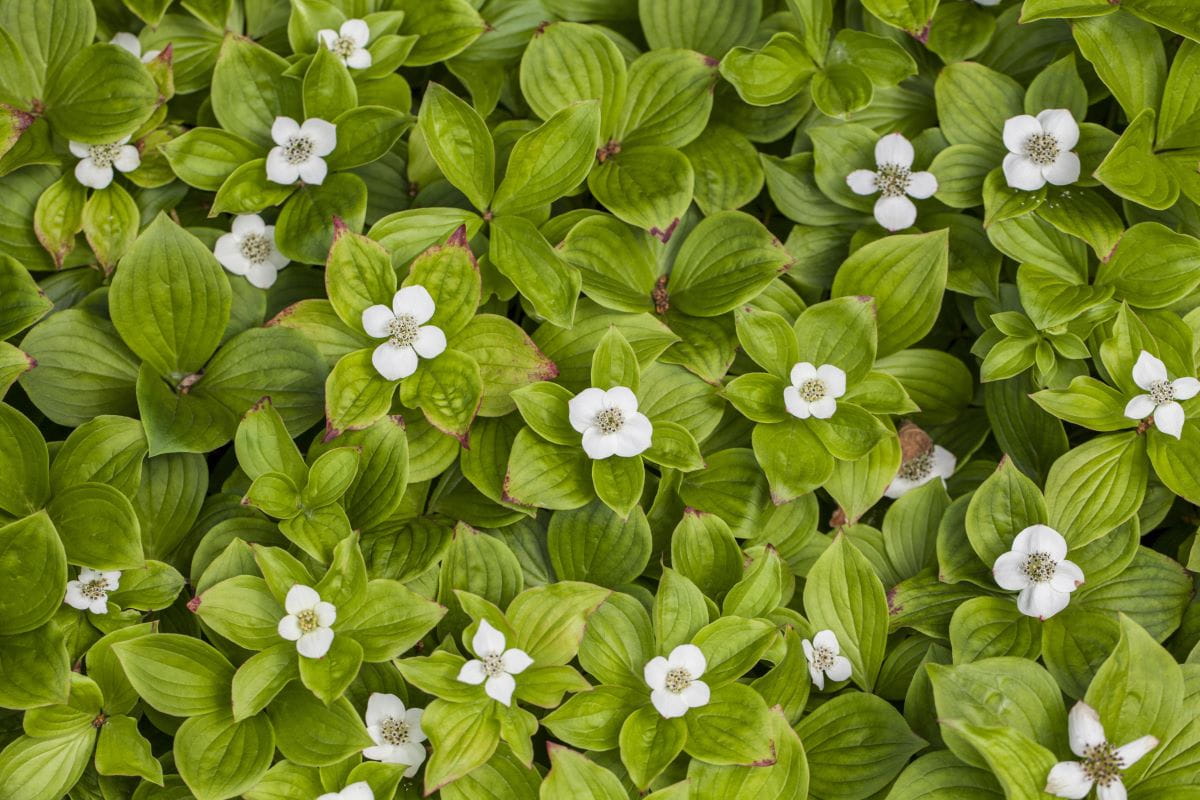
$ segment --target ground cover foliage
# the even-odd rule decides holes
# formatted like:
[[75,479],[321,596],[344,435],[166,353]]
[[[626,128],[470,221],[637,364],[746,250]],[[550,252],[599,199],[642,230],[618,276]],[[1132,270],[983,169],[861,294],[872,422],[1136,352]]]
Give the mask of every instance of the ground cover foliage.
[[1200,12],[1186,0],[0,0],[0,800],[394,800],[743,799],[889,800],[1200,799],[1200,603],[1195,600],[1200,492]]

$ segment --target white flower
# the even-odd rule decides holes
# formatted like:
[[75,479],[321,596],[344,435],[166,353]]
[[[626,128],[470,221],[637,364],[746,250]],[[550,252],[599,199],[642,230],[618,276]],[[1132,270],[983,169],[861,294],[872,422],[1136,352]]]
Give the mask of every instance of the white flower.
[[656,710],[665,718],[681,717],[690,709],[707,705],[710,699],[709,685],[699,679],[705,671],[707,665],[705,657],[700,649],[691,643],[676,646],[667,657],[657,656],[644,665],[644,679],[651,689],[651,701]]
[[994,579],[1002,589],[1019,591],[1017,602],[1019,611],[1026,615],[1043,619],[1049,618],[1067,606],[1071,592],[1084,582],[1084,574],[1076,564],[1065,559],[1068,547],[1065,539],[1055,530],[1045,525],[1037,524],[1023,529],[1014,539],[1011,550],[997,558],[993,570]]
[[312,185],[320,185],[326,177],[327,166],[324,160],[336,147],[336,125],[317,118],[310,118],[299,124],[293,119],[281,116],[275,119],[271,132],[272,139],[278,145],[269,151],[266,161],[267,179],[278,184],[292,184],[299,180]]
[[85,567],[81,567],[78,578],[67,583],[64,601],[67,605],[80,610],[87,610],[95,614],[106,614],[108,609],[107,604],[107,594],[118,589],[121,571],[100,571]]
[[1048,182],[1055,185],[1067,185],[1076,182],[1080,175],[1080,161],[1078,155],[1071,151],[1079,141],[1079,125],[1067,109],[1048,109],[1039,113],[1036,118],[1030,115],[1020,115],[1007,119],[1003,132],[1003,142],[1010,152],[1003,159],[1003,170],[1009,187],[1020,190],[1038,190]]
[[1160,740],[1149,734],[1117,748],[1107,741],[1102,724],[1096,711],[1081,700],[1071,710],[1068,721],[1070,749],[1083,761],[1079,762],[1059,762],[1050,770],[1045,791],[1056,796],[1073,800],[1084,798],[1095,784],[1098,800],[1125,800],[1127,795],[1120,774],[1158,745]]
[[381,304],[371,306],[362,312],[362,324],[365,332],[375,338],[386,338],[387,341],[377,346],[372,355],[372,363],[381,376],[389,380],[399,380],[410,376],[417,370],[419,358],[430,359],[437,357],[447,348],[446,336],[440,327],[424,324],[433,317],[436,307],[431,295],[423,286],[415,285],[402,288],[394,294],[391,308]]
[[472,648],[477,658],[466,662],[461,669],[457,677],[459,681],[473,685],[484,684],[485,694],[509,707],[515,686],[513,675],[521,673],[533,663],[533,659],[520,649],[506,647],[505,635],[485,620],[481,620],[472,641]]
[[323,601],[315,590],[307,586],[298,584],[292,586],[285,599],[286,615],[278,622],[278,633],[284,639],[296,642],[296,648],[301,656],[309,658],[321,658],[327,653],[334,638],[334,633],[330,626],[336,621],[336,608],[330,603]]
[[591,459],[605,459],[611,456],[632,457],[640,454],[650,447],[653,430],[652,422],[638,410],[638,400],[630,388],[617,386],[606,391],[595,387],[585,389],[568,402],[569,420],[573,428],[582,434],[582,445],[585,452]]
[[911,172],[914,155],[913,145],[898,132],[883,137],[876,143],[875,154],[877,172],[864,169],[856,170],[847,176],[846,180],[852,191],[860,195],[869,195],[878,192],[882,195],[874,207],[874,216],[878,223],[889,231],[901,230],[912,226],[916,220],[917,208],[909,198],[925,199],[933,195],[938,189],[937,178],[928,171]]
[[791,385],[785,388],[783,393],[786,410],[791,414],[802,419],[813,417],[828,420],[836,411],[836,398],[842,397],[846,390],[846,377],[844,371],[835,366],[826,364],[816,367],[808,362],[799,362],[793,366],[790,375]]
[[221,236],[215,244],[214,253],[218,261],[232,274],[244,276],[255,287],[265,289],[274,285],[279,270],[291,262],[276,249],[274,232],[276,226],[267,226],[259,215],[237,215],[232,224],[231,232]]
[[330,29],[322,29],[318,31],[318,40],[350,68],[362,69],[372,66],[372,55],[366,48],[370,35],[369,27],[363,19],[349,19],[344,22],[336,32]]
[[134,34],[126,32],[118,32],[111,38],[110,43],[116,45],[129,52],[136,57],[140,58],[143,63],[148,63],[156,58],[160,54],[161,50],[151,50],[143,54],[141,51],[141,44],[138,38]]
[[413,777],[426,756],[425,748],[421,743],[427,738],[421,727],[422,709],[406,709],[404,703],[394,694],[372,693],[369,698],[365,718],[367,730],[375,745],[362,750],[364,758],[387,763],[408,765],[403,777]]
[[1124,411],[1125,416],[1132,419],[1141,420],[1153,414],[1155,426],[1164,433],[1179,440],[1185,419],[1184,408],[1176,401],[1190,399],[1200,393],[1200,381],[1193,377],[1186,377],[1170,380],[1164,363],[1158,358],[1143,350],[1132,370],[1132,377],[1137,386],[1145,390],[1148,394],[1139,394],[1130,399]]
[[840,654],[840,645],[835,633],[831,630],[823,630],[816,633],[811,642],[807,639],[802,640],[802,646],[809,664],[810,677],[818,690],[824,691],[826,675],[834,682],[847,680],[851,674],[852,668],[850,660]]
[[137,147],[129,144],[131,136],[126,136],[111,144],[85,144],[73,141],[69,142],[69,151],[79,159],[74,171],[75,177],[81,185],[95,189],[103,189],[110,185],[114,176],[114,167],[121,172],[130,172],[140,167],[140,155]]
[[901,497],[909,491],[925,484],[936,478],[950,479],[956,467],[956,456],[941,446],[935,445],[932,448],[919,453],[902,463],[896,476],[884,491],[886,497],[894,499]]
[[374,800],[374,794],[368,783],[364,781],[359,781],[347,786],[339,792],[331,792],[320,795],[316,800]]

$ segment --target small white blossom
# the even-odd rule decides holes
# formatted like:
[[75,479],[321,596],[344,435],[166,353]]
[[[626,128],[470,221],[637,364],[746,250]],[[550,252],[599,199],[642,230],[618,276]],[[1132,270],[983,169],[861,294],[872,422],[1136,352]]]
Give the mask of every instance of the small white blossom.
[[886,497],[893,499],[899,498],[908,492],[938,478],[946,480],[952,476],[956,466],[956,456],[945,448],[935,445],[930,449],[920,452],[902,463],[896,476],[884,491]]
[[114,168],[122,172],[130,172],[140,167],[140,154],[137,147],[129,144],[131,136],[126,136],[113,143],[107,144],[86,144],[73,141],[68,142],[70,153],[80,159],[75,166],[74,175],[81,185],[95,189],[104,189],[110,185],[114,177]]
[[630,457],[639,455],[651,446],[653,427],[651,421],[638,410],[638,401],[632,390],[626,387],[615,387],[606,391],[594,387],[583,390],[568,402],[569,420],[573,428],[582,434],[582,447],[590,459],[605,459],[611,456]]
[[78,578],[67,583],[64,601],[67,605],[80,610],[86,610],[96,614],[106,614],[108,610],[107,601],[108,594],[118,589],[121,571],[100,571],[85,567],[81,567]]
[[288,117],[279,116],[275,120],[270,134],[277,146],[269,151],[266,161],[267,179],[278,184],[294,184],[298,179],[307,184],[316,185],[323,183],[328,169],[324,159],[335,149],[337,140],[335,124],[316,118],[308,118],[301,124]]
[[162,52],[159,50],[152,50],[142,53],[140,40],[134,34],[126,32],[118,32],[111,38],[110,43],[116,45],[129,52],[136,57],[140,58],[143,63],[148,63],[156,58]]
[[458,681],[473,685],[484,684],[485,694],[509,707],[515,686],[514,675],[521,673],[533,663],[533,659],[520,649],[506,647],[505,635],[485,620],[481,620],[472,641],[472,649],[478,658],[465,662],[457,677]]
[[362,750],[363,758],[388,763],[407,765],[404,777],[413,777],[426,756],[425,747],[421,744],[427,738],[421,726],[423,709],[406,709],[400,698],[392,694],[372,693],[369,698],[365,718],[368,733],[375,744]]
[[1159,740],[1151,735],[1146,735],[1118,748],[1107,741],[1103,726],[1097,712],[1081,700],[1071,710],[1068,721],[1069,742],[1072,752],[1084,760],[1077,762],[1059,762],[1050,770],[1045,791],[1058,797],[1079,800],[1085,797],[1095,784],[1098,800],[1125,800],[1127,793],[1121,779],[1121,772],[1127,769],[1159,744]]
[[425,324],[433,317],[436,307],[431,295],[422,285],[412,285],[401,289],[394,294],[391,309],[381,303],[365,309],[362,314],[362,324],[365,332],[375,338],[387,338],[385,342],[377,346],[372,355],[372,363],[381,376],[389,380],[398,380],[409,377],[417,370],[419,358],[432,359],[443,353],[447,345],[445,333],[439,327]]
[[339,792],[331,792],[320,795],[316,800],[374,800],[374,796],[373,791],[368,783],[364,781],[359,781],[347,786]]
[[792,367],[790,374],[791,385],[784,389],[783,394],[786,410],[794,416],[803,419],[811,417],[827,419],[833,416],[837,409],[836,399],[842,397],[846,390],[846,377],[844,371],[835,366],[826,364],[817,367],[808,362],[799,362]]
[[1072,150],[1079,141],[1080,130],[1070,111],[1063,109],[1047,109],[1034,116],[1024,114],[1007,119],[1003,131],[1003,141],[1009,152],[1003,160],[1003,170],[1009,187],[1020,190],[1038,190],[1048,182],[1055,185],[1067,185],[1076,182],[1080,175],[1080,158]]
[[296,642],[296,648],[301,656],[309,658],[322,658],[328,651],[334,638],[334,633],[331,628],[336,619],[336,608],[330,603],[323,601],[313,588],[298,584],[292,586],[285,599],[285,609],[287,613],[278,623],[278,633],[284,639]]
[[361,19],[348,19],[341,25],[339,31],[324,29],[318,30],[318,38],[320,42],[349,67],[355,69],[362,69],[372,66],[372,55],[366,48],[369,41],[370,33],[367,23]]
[[268,226],[261,217],[255,214],[237,216],[232,223],[231,232],[220,236],[214,247],[214,254],[219,262],[232,274],[244,276],[253,286],[263,289],[269,288],[275,283],[279,270],[288,265],[291,261],[277,250],[275,240],[275,226]]
[[1200,393],[1200,381],[1193,377],[1183,377],[1171,381],[1164,363],[1158,358],[1143,350],[1132,370],[1132,376],[1136,385],[1148,393],[1131,397],[1125,408],[1125,416],[1132,419],[1141,420],[1153,415],[1155,426],[1164,433],[1179,440],[1185,420],[1184,408],[1176,401],[1190,399]]
[[875,154],[877,171],[862,169],[853,171],[846,178],[847,183],[856,194],[869,195],[879,192],[881,196],[874,206],[874,215],[877,222],[889,231],[903,230],[915,224],[917,212],[916,205],[908,198],[927,199],[939,189],[937,179],[932,173],[925,171],[911,172],[915,153],[912,144],[898,132],[883,137],[876,143]]
[[824,691],[826,677],[835,682],[847,680],[851,676],[852,666],[848,658],[840,654],[840,644],[833,630],[822,630],[815,634],[812,641],[806,639],[802,640],[802,645],[809,667],[810,677],[818,690]]
[[667,657],[657,656],[644,665],[644,679],[651,689],[651,701],[656,710],[665,718],[681,717],[690,709],[707,705],[710,699],[710,687],[699,679],[705,672],[707,664],[703,652],[692,643],[676,646]]
[[1068,604],[1071,593],[1084,582],[1084,574],[1076,564],[1066,559],[1068,547],[1066,540],[1055,530],[1045,525],[1037,524],[1024,529],[1015,537],[1010,551],[1000,556],[994,564],[993,573],[996,583],[1004,590],[1019,590],[1017,602],[1019,611],[1023,614],[1045,620],[1064,609]]

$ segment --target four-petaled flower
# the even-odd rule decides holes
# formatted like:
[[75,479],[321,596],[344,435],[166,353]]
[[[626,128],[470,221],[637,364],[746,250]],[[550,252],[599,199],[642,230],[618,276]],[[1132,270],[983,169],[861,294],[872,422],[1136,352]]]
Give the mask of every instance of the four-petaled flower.
[[336,125],[317,118],[308,118],[301,125],[292,118],[280,116],[275,118],[270,135],[277,146],[270,149],[266,159],[266,172],[268,180],[281,184],[292,184],[299,180],[312,185],[320,185],[326,177],[327,167],[324,157],[329,155],[337,146]]
[[330,29],[322,29],[318,31],[318,40],[345,64],[352,69],[363,69],[372,66],[372,54],[366,49],[370,36],[368,24],[363,19],[347,19],[337,31]]
[[955,455],[941,446],[933,445],[928,448],[903,461],[896,476],[884,491],[885,496],[892,499],[897,499],[908,492],[929,482],[936,478],[947,480],[953,475],[957,462]]
[[331,603],[323,601],[315,589],[297,583],[291,587],[285,599],[285,609],[287,613],[278,623],[278,633],[284,639],[296,642],[297,653],[306,658],[322,658],[328,651],[334,638],[334,633],[331,628],[336,619],[336,609]]
[[161,50],[152,50],[142,53],[141,44],[137,36],[128,32],[118,32],[111,38],[110,43],[118,46],[139,58],[144,64],[152,61],[160,54]]
[[372,355],[372,362],[376,370],[387,380],[398,380],[409,377],[417,370],[419,358],[430,359],[437,357],[447,348],[446,336],[440,327],[425,324],[434,316],[436,307],[431,295],[422,285],[412,285],[401,289],[394,294],[391,308],[381,304],[370,306],[362,312],[362,324],[365,332],[375,338],[387,338],[385,342],[377,346]]
[[505,635],[485,620],[481,620],[472,641],[472,649],[478,658],[465,662],[457,677],[459,681],[473,685],[484,684],[485,694],[509,707],[515,686],[514,675],[521,673],[533,663],[533,659],[520,649],[506,647]]
[[818,690],[824,691],[826,677],[835,682],[847,680],[851,676],[852,666],[848,658],[840,654],[840,644],[835,633],[828,629],[817,632],[811,641],[807,639],[802,640],[802,645],[809,667],[810,677]]
[[630,457],[639,455],[651,446],[653,426],[650,420],[638,410],[638,400],[630,388],[618,386],[605,391],[594,387],[583,390],[568,402],[569,420],[573,428],[582,434],[582,447],[590,459],[605,459],[611,456]]
[[1068,606],[1070,595],[1085,579],[1082,570],[1074,563],[1066,559],[1068,547],[1066,540],[1055,530],[1043,524],[1035,524],[1024,529],[1014,538],[1011,550],[997,558],[993,570],[994,579],[1002,589],[1019,591],[1017,603],[1020,613],[1045,620]]
[[937,179],[932,173],[925,171],[911,172],[915,153],[912,144],[898,132],[881,137],[875,148],[877,171],[861,169],[852,172],[845,178],[852,191],[860,195],[869,195],[879,192],[881,196],[874,206],[874,215],[877,222],[889,231],[901,230],[914,225],[917,213],[916,205],[908,198],[927,199],[939,189]]
[[1164,363],[1158,358],[1143,350],[1132,370],[1132,376],[1136,385],[1148,393],[1135,396],[1128,401],[1124,412],[1126,417],[1141,420],[1153,415],[1155,426],[1164,433],[1179,440],[1185,420],[1184,409],[1176,400],[1188,400],[1200,393],[1200,381],[1193,377],[1186,377],[1170,380]]
[[833,416],[837,409],[836,398],[844,396],[846,389],[846,377],[844,371],[833,365],[825,364],[817,367],[809,362],[799,362],[792,367],[790,374],[791,385],[784,388],[783,394],[786,410],[794,416],[803,419],[811,417],[827,419]]
[[100,571],[82,566],[77,580],[71,580],[67,584],[64,602],[71,607],[97,614],[106,614],[108,610],[107,601],[108,594],[118,589],[121,571]]
[[320,795],[316,800],[374,800],[374,794],[368,783],[364,781],[359,781],[347,786],[339,792],[331,792]]
[[1143,736],[1118,748],[1108,742],[1098,712],[1081,700],[1071,710],[1068,721],[1069,742],[1072,752],[1084,760],[1059,762],[1050,770],[1045,791],[1058,797],[1079,800],[1085,797],[1095,784],[1098,800],[1125,800],[1127,795],[1120,774],[1158,745],[1160,740],[1151,735]]
[[140,165],[140,154],[137,147],[129,144],[131,136],[126,136],[113,143],[105,144],[88,144],[72,141],[68,143],[70,153],[80,159],[75,166],[74,175],[81,185],[95,189],[104,189],[110,185],[114,177],[114,168],[122,172],[129,172],[137,169]]
[[407,765],[404,777],[413,777],[426,756],[425,747],[421,744],[427,738],[421,727],[422,709],[406,709],[404,704],[395,694],[372,693],[369,698],[365,718],[367,731],[375,744],[362,750],[363,758],[388,763]]
[[706,670],[707,663],[703,652],[694,644],[683,644],[674,648],[667,657],[657,656],[644,665],[644,679],[651,689],[651,701],[656,710],[665,718],[681,717],[690,709],[707,705],[710,699],[710,687],[700,679]]
[[1078,124],[1067,109],[1047,109],[1035,116],[1024,114],[1006,120],[1002,135],[1003,141],[1009,152],[1003,160],[1003,170],[1008,186],[1020,190],[1038,190],[1048,182],[1055,185],[1068,185],[1078,180],[1080,173],[1080,158],[1072,150],[1078,142],[1080,133]]
[[243,276],[254,286],[261,289],[269,288],[275,283],[279,270],[288,265],[291,261],[277,250],[275,242],[275,226],[268,226],[258,214],[237,215],[232,224],[231,232],[220,236],[214,247],[214,256],[232,274]]

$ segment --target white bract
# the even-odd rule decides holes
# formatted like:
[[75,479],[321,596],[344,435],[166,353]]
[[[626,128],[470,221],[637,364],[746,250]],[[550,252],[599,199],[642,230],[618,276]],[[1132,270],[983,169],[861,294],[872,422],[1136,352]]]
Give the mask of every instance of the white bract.
[[1114,746],[1107,741],[1103,726],[1097,712],[1081,700],[1071,710],[1068,721],[1070,749],[1083,761],[1058,763],[1050,770],[1045,791],[1058,797],[1079,800],[1085,797],[1094,785],[1099,800],[1125,800],[1127,793],[1119,775],[1160,743],[1153,735],[1146,735],[1120,747]]
[[1132,370],[1132,376],[1136,385],[1148,393],[1135,396],[1128,401],[1124,412],[1126,417],[1141,420],[1153,415],[1155,426],[1164,433],[1179,440],[1185,420],[1184,408],[1176,401],[1190,399],[1200,393],[1200,381],[1193,377],[1184,377],[1171,380],[1164,364],[1160,359],[1143,350]]
[[1019,590],[1017,605],[1021,613],[1044,620],[1064,609],[1068,604],[1071,592],[1084,582],[1084,574],[1076,564],[1066,559],[1068,547],[1066,540],[1055,530],[1043,524],[1036,524],[1021,531],[1014,539],[1011,550],[997,558],[993,570],[994,579],[1001,588],[1008,590]]
[[330,29],[322,29],[318,31],[318,38],[321,43],[350,68],[363,69],[372,66],[372,55],[366,48],[369,41],[370,33],[367,23],[361,19],[347,19],[337,31]]
[[833,416],[837,409],[836,398],[842,397],[846,390],[846,377],[844,371],[833,365],[825,364],[817,367],[808,362],[799,362],[792,367],[790,374],[791,385],[784,389],[783,394],[786,410],[794,416],[803,419],[811,417],[827,419]]
[[851,662],[844,656],[840,655],[840,645],[835,633],[831,630],[822,630],[815,634],[812,641],[806,639],[802,640],[802,645],[809,667],[810,677],[818,690],[824,691],[826,677],[835,682],[849,679],[852,669]]
[[885,490],[885,496],[894,499],[901,497],[908,492],[937,478],[947,480],[952,476],[956,466],[956,456],[941,446],[934,445],[932,448],[919,453],[902,463],[896,476]]
[[142,53],[140,40],[134,34],[127,32],[118,32],[111,38],[110,43],[116,45],[129,52],[136,57],[140,58],[143,63],[148,63],[156,58],[161,52],[161,50],[152,50]]
[[709,685],[699,679],[704,674],[707,664],[703,652],[694,644],[683,644],[674,648],[667,657],[657,656],[644,665],[644,679],[651,689],[651,701],[656,710],[665,718],[681,717],[690,709],[707,705],[710,699]]
[[96,614],[106,614],[108,609],[107,604],[107,596],[118,589],[121,571],[100,571],[85,567],[81,567],[78,578],[67,583],[64,601],[67,605],[80,610],[86,610]]
[[515,688],[514,675],[521,673],[533,663],[533,659],[520,649],[506,647],[505,635],[485,620],[481,620],[472,641],[472,648],[477,658],[464,663],[457,677],[459,681],[473,685],[484,684],[485,693],[490,697],[508,706]]
[[336,619],[336,608],[330,603],[322,601],[315,589],[298,584],[292,586],[285,599],[285,609],[287,613],[278,623],[278,633],[284,639],[296,642],[296,649],[300,655],[309,658],[322,658],[328,651],[334,638],[334,633],[331,628]]
[[368,783],[364,781],[359,781],[347,786],[339,792],[331,792],[320,795],[316,800],[374,800],[374,796],[373,791]]
[[362,750],[364,758],[381,762],[406,765],[405,777],[412,777],[426,757],[425,747],[421,743],[427,738],[421,727],[422,709],[406,709],[404,703],[394,694],[372,693],[369,698],[365,718],[367,731],[375,744]]
[[630,388],[617,386],[606,391],[595,387],[586,389],[568,401],[569,421],[573,428],[582,434],[582,445],[585,452],[591,459],[605,459],[611,456],[632,457],[640,454],[651,446],[653,426],[650,420],[638,410],[638,400]]
[[931,197],[938,190],[938,182],[932,173],[925,171],[913,172],[914,149],[911,143],[898,132],[881,137],[875,148],[877,171],[862,169],[853,171],[846,178],[847,183],[856,194],[869,195],[879,192],[881,196],[874,206],[874,215],[877,222],[889,231],[901,230],[913,226],[918,211],[909,197],[924,199]]
[[372,363],[381,376],[389,380],[399,380],[410,376],[417,370],[419,358],[432,359],[443,353],[447,345],[445,333],[439,327],[425,324],[433,317],[436,307],[431,295],[423,286],[415,285],[399,289],[393,297],[391,309],[382,304],[370,306],[362,312],[362,324],[365,332],[375,338],[387,338],[385,342],[377,346],[372,355]]
[[231,232],[220,236],[214,247],[214,254],[219,262],[232,274],[243,276],[255,287],[263,289],[271,287],[277,279],[278,271],[289,264],[290,260],[277,250],[275,242],[275,226],[268,226],[261,217],[255,214],[237,216],[232,223]]
[[336,148],[336,125],[317,118],[308,118],[301,125],[291,118],[280,116],[275,118],[270,134],[277,146],[270,149],[266,159],[266,172],[268,180],[281,184],[294,184],[298,179],[307,184],[320,185],[326,177],[327,167],[324,158]]
[[1038,190],[1048,182],[1055,185],[1068,185],[1078,180],[1080,173],[1080,161],[1078,155],[1071,151],[1079,141],[1079,126],[1067,109],[1047,109],[1034,116],[1024,114],[1007,119],[1003,131],[1003,141],[1009,152],[1003,160],[1003,170],[1008,186],[1020,190]]
[[110,185],[114,177],[114,168],[122,172],[130,172],[140,167],[140,154],[137,147],[129,144],[131,136],[126,136],[113,143],[107,144],[86,144],[73,141],[68,142],[70,153],[80,159],[75,166],[74,175],[81,185],[95,189],[104,189]]

